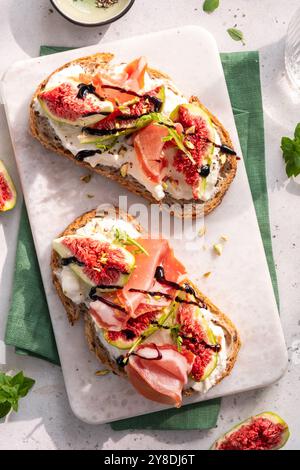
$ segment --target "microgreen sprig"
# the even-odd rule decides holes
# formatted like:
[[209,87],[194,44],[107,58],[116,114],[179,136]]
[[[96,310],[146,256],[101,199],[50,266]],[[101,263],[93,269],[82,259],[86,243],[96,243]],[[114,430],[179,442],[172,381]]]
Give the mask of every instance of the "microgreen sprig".
[[123,230],[117,228],[115,231],[115,241],[123,245],[128,246],[136,246],[139,251],[139,252],[143,253],[148,256],[149,256],[149,254],[142,245],[132,238]]

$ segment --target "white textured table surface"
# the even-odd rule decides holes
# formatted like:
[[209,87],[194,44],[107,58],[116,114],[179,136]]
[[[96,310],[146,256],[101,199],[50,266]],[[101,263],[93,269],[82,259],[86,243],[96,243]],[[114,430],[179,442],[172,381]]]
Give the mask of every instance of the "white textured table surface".
[[[108,425],[94,427],[84,424],[75,418],[70,410],[60,369],[38,359],[17,357],[12,349],[4,347],[2,341],[11,288],[19,213],[18,209],[9,215],[0,216],[0,364],[2,369],[22,369],[37,380],[37,384],[28,397],[21,402],[19,413],[11,416],[8,423],[0,425],[0,449],[144,449],[189,449],[193,448],[206,449],[219,434],[227,430],[234,423],[250,415],[269,409],[282,415],[290,425],[292,436],[286,448],[299,449],[300,419],[300,332],[300,297],[298,276],[300,260],[300,226],[299,209],[300,187],[286,179],[279,148],[280,136],[291,133],[297,120],[300,98],[287,92],[283,63],[284,37],[290,17],[299,4],[298,0],[290,0],[287,7],[285,0],[222,0],[222,7],[212,15],[202,13],[202,0],[136,0],[134,7],[126,16],[111,26],[87,29],[69,24],[56,13],[50,11],[50,2],[38,0],[0,0],[1,26],[0,76],[11,63],[29,56],[37,56],[40,44],[83,46],[185,24],[198,24],[213,32],[221,51],[260,50],[266,136],[266,156],[273,246],[278,275],[281,301],[281,316],[290,358],[289,368],[284,378],[277,384],[266,389],[230,397],[223,400],[217,429],[206,432],[195,431],[177,432],[160,431],[113,432]],[[7,163],[12,175],[16,177],[12,151],[3,108],[0,109],[0,155]],[[247,44],[245,48],[228,37],[226,29],[235,25],[244,31]]]

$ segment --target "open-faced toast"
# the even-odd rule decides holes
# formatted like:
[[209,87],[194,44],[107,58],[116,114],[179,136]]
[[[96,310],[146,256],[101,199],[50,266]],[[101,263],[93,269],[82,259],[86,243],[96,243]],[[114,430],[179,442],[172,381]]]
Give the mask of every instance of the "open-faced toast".
[[[85,332],[89,347],[104,365],[118,375],[128,377],[138,392],[155,401],[181,406],[181,394],[204,393],[230,373],[235,363],[240,345],[239,335],[231,320],[190,282],[183,266],[175,257],[167,242],[163,239],[151,240],[134,218],[116,209],[113,217],[109,212],[93,211],[82,215],[69,225],[54,243],[51,264],[54,284],[66,311],[70,323],[74,324],[82,314],[85,320]],[[133,263],[128,255],[125,262],[121,251],[122,276],[129,275],[126,279],[112,274],[112,263],[116,258],[112,249],[129,250],[135,258]],[[155,384],[160,383],[162,371],[157,371],[157,366],[162,367],[164,376],[170,374],[168,381],[171,385],[159,390],[145,382],[144,371],[151,375],[155,366]],[[107,251],[103,254],[103,243],[109,239],[111,257]],[[108,281],[103,284],[109,271],[112,284],[110,291]],[[156,275],[162,268],[164,273],[160,278]],[[97,266],[89,263],[96,259]],[[120,285],[117,291],[114,284]],[[154,267],[158,259],[159,266]],[[167,363],[168,373],[164,368]]]
[[[112,65],[113,54],[100,53],[96,55],[75,60],[61,67],[40,84],[33,97],[30,107],[30,126],[32,134],[47,148],[71,160],[75,163],[119,183],[134,193],[142,196],[153,203],[161,202],[176,215],[184,217],[194,217],[209,213],[220,204],[236,173],[237,161],[228,132],[215,116],[194,96],[188,99],[182,95],[167,75],[144,64],[142,58],[126,65]],[[128,69],[127,76],[135,77],[136,70],[140,70],[138,78],[130,78],[124,82],[124,71]],[[123,106],[118,100],[124,95],[131,97]],[[112,130],[112,117],[117,113],[113,121],[115,126]],[[109,90],[115,96],[107,95]],[[158,143],[165,141],[164,147]],[[132,70],[132,63],[137,69]],[[71,100],[68,94],[73,93]],[[115,75],[112,80],[110,73]],[[119,86],[121,80],[123,88]]]

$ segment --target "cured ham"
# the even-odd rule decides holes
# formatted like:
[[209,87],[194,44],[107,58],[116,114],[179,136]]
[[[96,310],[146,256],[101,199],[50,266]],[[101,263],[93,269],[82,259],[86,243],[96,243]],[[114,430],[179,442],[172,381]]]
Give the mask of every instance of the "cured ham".
[[[155,283],[154,277],[157,266],[162,265],[165,269],[165,274],[168,279],[175,282],[186,272],[184,266],[175,258],[173,250],[171,249],[167,240],[163,239],[149,239],[145,238],[136,240],[148,251],[149,257],[142,253],[136,255],[135,264],[135,268],[127,283],[122,290],[117,294],[120,302],[125,304],[132,317],[135,317],[141,314],[137,309],[141,303],[145,301],[145,294],[138,292],[132,292],[131,289],[135,289],[147,291],[152,291],[157,290],[163,293],[164,287]],[[149,305],[153,300],[149,299]]]
[[188,352],[184,354],[179,352],[174,346],[168,345],[158,346],[152,343],[138,347],[135,354],[130,356],[126,371],[130,381],[136,390],[146,398],[161,403],[180,407],[182,402],[182,389],[187,383],[189,374],[191,370],[194,358],[194,355]]
[[89,314],[90,314],[96,322],[99,327],[113,331],[121,331],[128,320],[128,316],[120,311],[109,306],[97,300],[90,304]]
[[126,90],[137,93],[144,88],[145,80],[145,75],[147,67],[147,62],[144,57],[140,57],[130,63],[122,70],[114,75],[108,72],[101,71],[101,74],[94,75],[86,74],[80,74],[80,80],[84,83],[92,83],[96,89],[97,93],[102,96],[106,94],[107,99],[111,98],[109,97],[116,98],[120,103],[131,100],[133,95],[121,93],[116,90],[104,90],[103,85],[107,85],[111,86],[120,87]]
[[134,146],[140,167],[145,175],[154,183],[161,183],[163,176],[163,169],[166,165],[166,160],[163,152],[163,148],[165,144],[163,140],[169,133],[167,128],[156,124],[151,124],[138,132],[134,140]]
[[162,265],[164,268],[166,278],[171,281],[176,282],[186,273],[185,269],[181,263],[175,258],[173,250],[171,249],[167,240],[163,239],[150,239],[146,238],[137,240],[147,251],[149,256],[141,253],[135,255],[135,267],[123,289],[109,295],[109,300],[117,303],[124,307],[127,313],[122,312],[99,301],[91,303],[92,315],[100,326],[110,330],[119,331],[124,328],[129,318],[136,318],[146,313],[160,310],[169,305],[173,301],[168,297],[163,295],[149,296],[145,291],[157,292],[171,296],[175,294],[175,290],[158,282],[154,278],[157,266]]

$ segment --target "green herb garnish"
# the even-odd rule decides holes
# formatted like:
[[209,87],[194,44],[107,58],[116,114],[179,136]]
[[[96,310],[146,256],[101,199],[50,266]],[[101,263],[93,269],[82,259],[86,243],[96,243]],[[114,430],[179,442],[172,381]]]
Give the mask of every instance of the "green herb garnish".
[[[147,338],[153,334],[166,324],[167,320],[171,317],[172,317],[176,310],[176,303],[173,303],[170,309],[171,310],[168,310],[162,315],[161,316],[156,323],[150,325],[142,334],[132,345],[123,361],[126,365],[127,362],[129,357],[140,344]],[[169,329],[172,329],[171,325]]]
[[20,399],[26,396],[35,383],[35,380],[24,376],[22,371],[14,376],[10,376],[0,371],[0,418],[2,418],[8,414],[12,408],[16,413],[18,410],[18,404]]
[[165,137],[162,138],[163,142],[171,141],[173,140],[178,148],[188,157],[193,164],[197,164],[189,151],[185,146],[183,137],[177,132],[175,128],[169,127],[168,128],[169,135]]
[[219,0],[205,0],[203,6],[203,10],[207,13],[211,13],[216,10],[219,6]]
[[231,38],[236,41],[240,41],[245,45],[244,37],[243,32],[235,28],[228,28],[227,31]]
[[129,246],[129,245],[137,247],[139,252],[143,253],[148,256],[149,256],[149,254],[142,245],[128,235],[124,230],[116,229],[115,232],[115,241],[123,245]]
[[170,329],[173,341],[176,343],[178,351],[181,352],[182,350],[182,346],[183,340],[181,336],[179,335],[181,326],[179,325],[181,324],[177,324],[173,326]]
[[298,123],[295,129],[294,134],[294,139],[287,137],[282,137],[281,144],[281,148],[283,152],[283,156],[286,164],[286,173],[288,177],[300,175],[300,123]]

